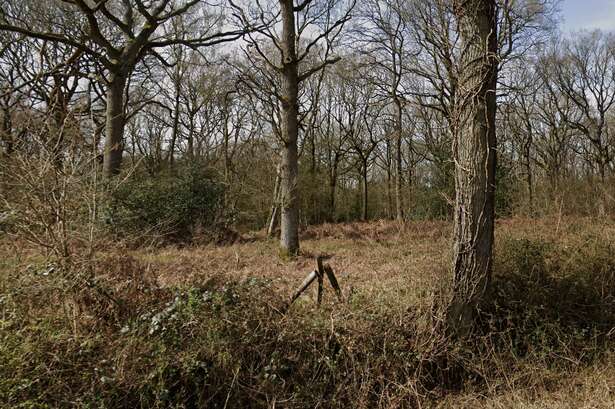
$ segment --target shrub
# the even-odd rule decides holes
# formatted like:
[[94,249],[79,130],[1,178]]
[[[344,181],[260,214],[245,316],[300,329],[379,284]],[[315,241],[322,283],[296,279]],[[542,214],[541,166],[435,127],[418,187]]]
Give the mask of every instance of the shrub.
[[615,298],[615,289],[613,277],[615,270],[615,256],[610,246],[596,244],[591,248],[570,252],[563,246],[538,240],[520,239],[508,239],[498,247],[493,285],[493,295],[482,312],[486,332],[499,350],[517,358],[522,357],[534,362],[549,365],[566,363],[556,357],[565,357],[570,362],[590,361],[606,350],[612,329],[615,325],[615,313],[609,307]]
[[178,241],[192,240],[198,234],[212,232],[223,220],[223,210],[224,188],[209,171],[198,167],[188,167],[175,173],[165,172],[155,177],[145,176],[138,176],[122,184],[111,193],[110,202],[106,210],[105,221],[115,233],[124,234],[156,233]]

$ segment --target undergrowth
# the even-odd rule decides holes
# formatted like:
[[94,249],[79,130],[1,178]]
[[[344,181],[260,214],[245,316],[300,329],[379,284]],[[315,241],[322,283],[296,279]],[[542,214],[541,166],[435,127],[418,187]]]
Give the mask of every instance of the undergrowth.
[[162,286],[157,281],[156,267],[126,255],[112,255],[96,260],[93,272],[84,276],[44,263],[26,265],[4,262],[0,298],[0,401],[5,407],[38,408],[52,407],[115,408],[235,408],[256,407],[396,408],[433,407],[448,396],[470,390],[490,393],[558,381],[556,376],[598,363],[613,350],[615,328],[615,250],[610,242],[581,235],[575,244],[536,239],[503,238],[498,242],[491,297],[481,308],[477,327],[469,339],[456,341],[443,336],[438,282],[432,289],[377,305],[359,288],[343,303],[335,303],[332,296],[318,309],[308,297],[302,297],[283,315],[287,294],[281,293],[271,279],[257,278],[231,280],[215,275],[179,286]]

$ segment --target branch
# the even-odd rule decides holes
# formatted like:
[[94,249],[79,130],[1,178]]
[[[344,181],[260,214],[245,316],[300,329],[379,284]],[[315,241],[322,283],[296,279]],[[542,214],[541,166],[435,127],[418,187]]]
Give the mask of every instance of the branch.
[[342,57],[336,57],[331,59],[327,59],[322,63],[306,71],[300,75],[299,76],[299,82],[301,82],[305,80],[315,73],[325,68],[326,66],[334,64],[342,59],[340,58]]
[[296,12],[300,12],[304,10],[312,1],[313,0],[304,0],[302,3],[294,7],[293,6],[293,11]]
[[59,34],[47,32],[45,33],[41,32],[37,32],[20,27],[7,24],[0,24],[0,31],[7,31],[22,34],[28,37],[37,39],[65,44],[76,48],[101,60],[106,66],[110,62],[102,55],[83,43],[67,38]]

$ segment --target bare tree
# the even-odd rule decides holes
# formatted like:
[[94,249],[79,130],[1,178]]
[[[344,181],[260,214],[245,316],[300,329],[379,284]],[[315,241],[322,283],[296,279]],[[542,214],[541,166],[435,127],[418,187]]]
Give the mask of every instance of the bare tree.
[[[337,62],[339,58],[331,57],[332,47],[336,38],[349,18],[353,3],[344,8],[337,0],[305,0],[295,4],[294,0],[279,0],[275,2],[257,2],[255,7],[245,7],[235,4],[240,23],[245,26],[256,18],[264,21],[275,21],[258,31],[259,35],[248,34],[246,39],[250,47],[256,51],[253,55],[246,53],[249,59],[254,55],[279,75],[279,93],[272,89],[280,105],[280,136],[283,147],[280,190],[281,204],[281,232],[280,243],[283,251],[294,257],[299,251],[299,222],[298,169],[299,107],[299,95],[301,83],[327,66]],[[273,43],[273,51],[275,57],[265,52],[266,43]],[[319,62],[311,64],[309,58],[313,54],[319,55]]]
[[537,118],[539,107],[538,93],[541,86],[540,82],[536,81],[537,74],[531,70],[532,65],[526,60],[520,60],[520,64],[513,70],[511,80],[515,85],[508,100],[500,106],[503,122],[507,124],[506,127],[513,143],[513,149],[517,150],[521,169],[521,173],[525,180],[527,187],[529,210],[531,214],[533,210],[534,192],[534,176],[532,167],[537,130]]
[[543,84],[538,91],[537,100],[536,127],[538,131],[537,139],[534,144],[536,152],[535,160],[538,166],[543,169],[547,176],[551,188],[554,192],[560,185],[562,178],[567,175],[566,167],[571,158],[573,141],[575,133],[565,118],[572,118],[579,115],[572,102],[565,95],[551,92]]
[[553,51],[550,56],[543,60],[545,80],[553,92],[557,91],[567,97],[567,101],[571,102],[581,114],[580,116],[570,116],[571,111],[560,108],[559,112],[573,129],[581,133],[590,143],[593,149],[591,156],[598,170],[600,180],[604,183],[607,172],[610,168],[614,159],[613,146],[615,138],[607,120],[607,114],[615,104],[615,36],[597,31],[589,33],[582,33],[574,40],[563,42],[563,52]]
[[[32,0],[27,0],[18,5],[8,0],[0,2],[0,30],[16,32],[35,38],[67,45],[96,59],[104,68],[106,88],[106,133],[103,171],[107,177],[119,173],[122,160],[124,130],[126,123],[125,88],[135,68],[147,54],[159,57],[160,63],[167,64],[156,50],[174,45],[194,47],[204,47],[239,38],[245,30],[217,31],[215,28],[223,17],[222,8],[218,6],[206,21],[199,17],[200,13],[194,12],[189,15],[193,18],[180,34],[163,30],[164,26],[180,16],[184,16],[198,7],[209,7],[209,3],[199,0],[185,0],[178,2],[167,0],[148,2],[140,0],[124,0],[120,2],[75,0],[54,0],[38,3]],[[35,12],[42,7],[46,12],[36,21],[28,23],[28,14]],[[73,18],[57,18],[66,14]]]
[[368,176],[370,167],[373,161],[373,153],[380,142],[384,133],[383,128],[383,113],[385,105],[381,97],[379,102],[375,86],[368,78],[365,72],[368,68],[359,61],[344,64],[340,69],[346,68],[344,72],[337,76],[341,93],[337,96],[336,107],[333,112],[333,117],[339,130],[341,140],[346,142],[355,159],[355,166],[360,176],[361,194],[361,220],[368,220]]
[[403,15],[407,0],[369,0],[361,3],[359,9],[359,20],[354,31],[355,46],[366,56],[365,61],[370,67],[377,67],[383,72],[382,79],[374,81],[382,87],[381,92],[389,97],[392,106],[394,154],[395,184],[395,218],[400,221],[404,219],[404,209],[402,188],[403,182],[403,155],[402,148],[404,123],[403,118],[404,91],[402,81],[406,72],[404,68],[407,58],[411,57],[408,47],[408,23]]

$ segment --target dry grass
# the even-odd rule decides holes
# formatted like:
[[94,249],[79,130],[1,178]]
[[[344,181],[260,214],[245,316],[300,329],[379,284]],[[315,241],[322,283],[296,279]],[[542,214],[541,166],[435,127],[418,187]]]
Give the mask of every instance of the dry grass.
[[309,228],[302,233],[301,255],[292,261],[279,258],[276,241],[265,239],[261,233],[256,233],[239,243],[227,246],[211,245],[200,247],[154,249],[136,251],[131,254],[159,269],[159,278],[162,285],[171,286],[213,276],[236,280],[242,280],[252,277],[273,279],[280,291],[291,291],[315,266],[315,256],[322,254],[331,257],[329,261],[345,285],[357,289],[394,289],[399,287],[420,289],[440,275],[447,264],[446,255],[450,226],[442,222],[425,222],[403,225],[382,221],[370,223],[351,223],[335,225],[328,224]]
[[[5,241],[0,249],[6,257],[1,263],[0,359],[11,360],[4,370],[0,367],[0,395],[13,407],[20,402],[70,407],[138,405],[168,407],[170,402],[220,407],[270,407],[299,407],[546,408],[612,408],[615,397],[615,362],[612,355],[613,333],[602,329],[612,321],[586,323],[598,335],[565,337],[581,320],[599,316],[596,308],[572,307],[548,298],[580,277],[592,276],[572,290],[586,292],[586,284],[601,283],[604,308],[613,308],[615,289],[615,221],[563,218],[535,220],[516,218],[498,221],[496,232],[498,283],[511,283],[506,298],[527,290],[525,280],[546,287],[534,297],[562,316],[553,329],[546,320],[535,327],[526,321],[526,309],[503,304],[507,312],[520,314],[505,322],[513,326],[479,333],[469,344],[451,346],[433,333],[439,293],[448,280],[450,224],[443,222],[419,222],[400,225],[393,222],[352,223],[311,227],[302,233],[302,254],[293,261],[279,259],[277,243],[256,232],[231,245],[117,250],[100,256],[96,262],[97,288],[105,289],[105,294],[80,286],[68,288],[75,276],[43,275],[44,262],[35,251]],[[317,310],[310,291],[283,317],[278,312],[289,294],[315,266],[315,255],[327,254],[346,295],[353,294],[348,304],[337,304],[331,291],[326,291],[324,307]],[[150,333],[152,316],[173,307],[162,328]],[[505,319],[489,309],[484,317],[497,327]],[[529,313],[550,315],[543,305],[527,305]],[[207,377],[193,368],[207,362]],[[201,387],[208,395],[195,397],[193,392]],[[523,345],[509,348],[505,344],[514,339]],[[274,374],[280,381],[262,377]],[[546,282],[537,273],[551,277]]]

